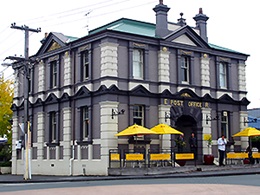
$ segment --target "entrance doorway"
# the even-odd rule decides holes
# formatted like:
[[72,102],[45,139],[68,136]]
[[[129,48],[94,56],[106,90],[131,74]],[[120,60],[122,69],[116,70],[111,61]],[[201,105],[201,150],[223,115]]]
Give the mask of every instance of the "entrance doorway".
[[[191,116],[187,115],[183,115],[179,117],[175,123],[175,125],[176,129],[184,133],[184,140],[186,144],[186,148],[189,152],[189,136],[190,138],[192,131],[195,135],[196,138],[197,136],[197,123],[195,119]],[[177,137],[178,136],[175,136],[175,140]]]

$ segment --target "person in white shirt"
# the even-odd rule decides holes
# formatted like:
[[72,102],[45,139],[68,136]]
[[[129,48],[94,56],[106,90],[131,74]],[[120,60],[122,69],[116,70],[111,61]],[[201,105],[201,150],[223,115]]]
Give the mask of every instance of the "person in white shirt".
[[226,148],[227,140],[226,140],[224,135],[223,135],[218,139],[218,143],[219,159],[219,166],[225,166],[223,162],[224,160],[225,152]]

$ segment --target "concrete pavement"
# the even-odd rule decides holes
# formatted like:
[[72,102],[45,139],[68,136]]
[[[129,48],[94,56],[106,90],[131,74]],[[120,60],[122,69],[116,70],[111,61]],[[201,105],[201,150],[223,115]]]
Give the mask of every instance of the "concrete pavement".
[[[158,178],[172,178],[195,177],[207,177],[216,176],[235,175],[256,174],[260,174],[260,164],[253,165],[228,165],[221,167],[214,165],[196,165],[198,166],[190,165],[182,167],[173,167],[167,168],[167,173],[165,170],[162,172],[158,171],[152,172],[146,175],[132,175],[110,176],[54,176],[36,175],[32,175],[32,180],[24,180],[22,175],[9,175],[11,174],[4,175],[0,175],[0,183],[29,183],[52,182],[59,182],[88,181],[107,180],[130,179],[135,179]],[[138,169],[137,167],[133,169]]]

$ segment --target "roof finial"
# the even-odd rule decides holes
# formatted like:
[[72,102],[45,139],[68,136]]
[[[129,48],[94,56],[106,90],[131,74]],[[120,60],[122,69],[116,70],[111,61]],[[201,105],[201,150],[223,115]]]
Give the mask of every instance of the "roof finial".
[[183,18],[183,14],[184,15],[181,11],[180,15],[181,17],[182,18],[178,19],[178,23],[177,24],[181,26],[187,25],[186,24],[186,19]]
[[159,4],[163,5],[163,0],[159,0]]

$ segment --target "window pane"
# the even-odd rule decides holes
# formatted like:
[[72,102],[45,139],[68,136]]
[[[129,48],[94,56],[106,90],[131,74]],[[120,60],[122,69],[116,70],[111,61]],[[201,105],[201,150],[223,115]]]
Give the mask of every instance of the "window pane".
[[88,138],[89,132],[89,116],[88,107],[84,107],[83,109],[82,107],[82,126],[83,124],[82,128],[83,134],[83,139],[86,138]]
[[143,78],[143,51],[138,49],[134,49],[133,52],[133,77],[136,78]]
[[135,105],[133,108],[133,122],[134,124],[143,125],[143,106],[139,105]]
[[219,65],[219,83],[220,87],[226,87],[227,85],[226,80],[227,82],[226,70],[227,66],[225,65],[227,64],[221,63]]
[[82,52],[81,56],[82,68],[83,77],[84,81],[86,79],[88,79],[89,75],[89,52],[87,51],[83,52]]
[[221,117],[221,135],[225,135],[225,137],[229,138],[229,132],[228,125],[229,127],[228,123],[229,125],[228,120],[228,113],[226,112],[222,112]]
[[185,56],[182,56],[181,61],[181,80],[187,82],[189,82],[189,65],[190,61],[189,57]]
[[56,135],[57,127],[56,114],[57,113],[54,112],[50,113],[50,121],[51,125],[50,123],[51,128],[50,137],[51,135],[50,140],[53,141],[51,142],[56,141]]
[[51,87],[56,87],[57,85],[57,61],[53,61],[52,63],[51,61]]

